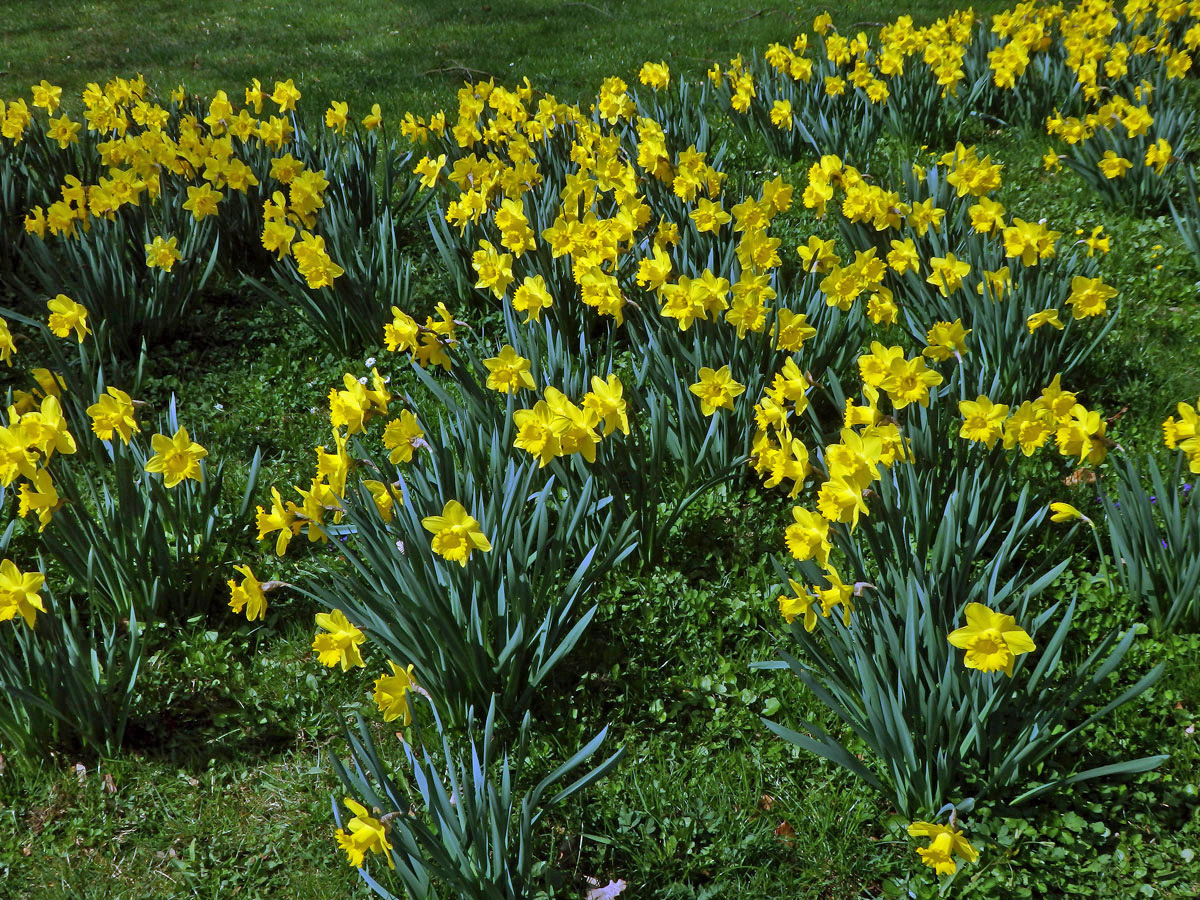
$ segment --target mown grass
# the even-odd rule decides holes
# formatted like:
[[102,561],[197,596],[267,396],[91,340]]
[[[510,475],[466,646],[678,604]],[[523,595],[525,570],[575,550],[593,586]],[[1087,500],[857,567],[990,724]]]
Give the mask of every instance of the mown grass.
[[[77,94],[87,82],[140,72],[162,88],[183,82],[194,92],[209,95],[222,88],[233,94],[256,76],[264,82],[293,77],[314,106],[323,108],[332,100],[348,100],[364,114],[373,101],[394,115],[447,105],[465,78],[494,78],[510,83],[525,78],[571,102],[584,98],[609,74],[631,78],[643,61],[666,59],[674,68],[696,70],[793,35],[825,7],[817,4],[759,0],[731,4],[697,3],[690,0],[566,2],[515,0],[375,3],[368,0],[320,0],[271,6],[226,0],[144,2],[140,0],[66,0],[7,16],[1,93],[10,94],[46,78]],[[882,23],[905,13],[927,22],[956,8],[944,0],[915,8],[892,2],[873,4],[856,0],[834,10],[844,25]],[[975,8],[986,14],[1003,8],[991,0]]]
[[[910,848],[889,829],[888,810],[845,775],[767,736],[759,714],[822,718],[822,709],[785,674],[750,670],[750,663],[772,658],[778,627],[767,555],[777,551],[784,502],[743,491],[707,501],[690,511],[659,570],[612,580],[585,648],[554,679],[541,710],[548,744],[572,745],[610,721],[631,760],[581,802],[561,810],[544,833],[544,854],[558,880],[626,878],[640,896],[850,898],[893,890],[911,869]],[[35,773],[18,773],[14,760],[0,782],[0,892],[23,898],[367,897],[333,843],[329,801],[339,791],[326,760],[340,749],[339,722],[369,694],[369,676],[325,672],[310,656],[312,606],[294,597],[275,605],[266,626],[184,632],[146,673],[129,747],[117,759],[96,761],[62,753]],[[316,2],[270,9],[231,2],[163,3],[70,2],[6,17],[0,96],[12,96],[44,77],[75,92],[88,82],[140,71],[162,90],[182,81],[194,92],[237,91],[251,79],[295,78],[313,115],[332,99],[348,99],[357,113],[378,101],[391,116],[448,105],[463,77],[529,80],[572,101],[584,98],[609,73],[630,79],[646,58],[691,71],[790,36],[819,9],[764,2],[735,7],[679,1],[598,3],[417,3]],[[1171,752],[1171,764],[1132,783],[1085,786],[1037,809],[999,811],[972,823],[992,852],[973,877],[1009,896],[1194,896],[1200,886],[1197,747],[1191,727],[1200,699],[1196,636],[1144,642],[1119,677],[1127,682],[1162,658],[1169,666],[1164,682],[1126,709],[1081,754]],[[1200,394],[1200,273],[1165,220],[1144,220],[1100,206],[1073,175],[1047,177],[1038,167],[1039,141],[1031,134],[979,132],[979,144],[1006,164],[1003,202],[1029,218],[1047,217],[1063,231],[1103,223],[1114,239],[1104,275],[1123,290],[1123,317],[1087,373],[1086,402],[1120,415],[1111,428],[1124,446],[1149,451],[1173,402]],[[231,458],[265,447],[268,484],[302,481],[324,429],[323,396],[349,362],[325,351],[301,321],[249,302],[236,285],[226,285],[198,308],[189,331],[152,353],[149,400],[177,394],[191,424]],[[1076,564],[1058,591],[1081,596],[1082,634],[1094,636],[1139,618],[1097,581],[1089,548],[1081,544]],[[947,3],[910,7],[853,3],[834,10],[840,24],[882,22],[906,12],[926,21],[953,8]],[[781,164],[735,140],[730,163],[749,181]],[[449,288],[427,263],[418,295],[440,300]],[[270,575],[273,558],[245,548],[259,575]],[[792,224],[800,240],[811,222],[798,215]],[[804,164],[783,169],[799,184]]]
[[0,779],[0,867],[13,897],[64,898],[231,896],[289,896],[318,898],[336,889],[344,896],[365,896],[328,867],[328,795],[335,781],[324,763],[334,722],[326,705],[346,702],[345,684],[327,680],[309,665],[306,626],[296,624],[273,629],[268,641],[201,631],[188,634],[152,660],[142,683],[139,712],[120,758],[98,760],[61,755],[38,772]]

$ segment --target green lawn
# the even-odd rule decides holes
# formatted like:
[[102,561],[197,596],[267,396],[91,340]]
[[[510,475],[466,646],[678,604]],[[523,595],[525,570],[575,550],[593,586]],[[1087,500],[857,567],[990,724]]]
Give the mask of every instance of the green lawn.
[[[347,100],[364,114],[371,103],[380,102],[385,114],[420,113],[450,103],[463,80],[493,77],[500,83],[516,83],[523,77],[573,103],[591,94],[604,76],[616,74],[630,80],[645,60],[665,60],[678,70],[695,72],[803,31],[823,6],[769,0],[732,6],[683,0],[647,3],[636,0],[586,2],[369,2],[365,0],[326,0],[274,6],[235,2],[79,2],[64,0],[40,11],[27,7],[7,16],[0,93],[7,96],[45,78],[76,93],[88,82],[140,72],[163,89],[181,82],[202,95],[225,89],[232,96],[256,76],[264,82],[293,77],[311,104],[322,109],[332,100]],[[955,8],[951,3],[925,4],[916,12],[901,4],[852,3],[834,10],[841,23],[883,23],[907,12],[926,22]],[[975,7],[980,12],[998,11],[1003,5],[992,1]]]
[[[874,898],[912,870],[912,847],[888,830],[888,810],[844,773],[769,736],[758,716],[779,707],[821,720],[824,708],[787,673],[751,671],[750,663],[772,658],[779,630],[769,561],[789,508],[786,498],[749,489],[708,498],[689,512],[660,570],[611,578],[587,644],[555,678],[556,703],[545,708],[547,747],[572,747],[610,721],[630,761],[580,801],[557,812],[545,832],[545,856],[570,877],[625,878],[636,898]],[[343,751],[339,725],[354,708],[370,706],[369,676],[325,671],[311,656],[313,604],[296,596],[274,606],[266,624],[181,633],[145,675],[129,747],[113,760],[58,755],[37,773],[0,772],[0,895],[31,900],[134,898],[361,898],[369,894],[333,842],[329,798],[342,796],[327,760]],[[804,31],[821,7],[759,0],[735,6],[689,2],[301,2],[269,8],[235,2],[63,2],[39,8],[20,3],[0,6],[0,97],[10,99],[44,77],[76,94],[88,82],[140,72],[163,93],[178,82],[203,95],[225,88],[236,101],[249,79],[295,78],[310,116],[341,98],[360,116],[376,101],[390,117],[447,106],[464,78],[528,79],[568,101],[585,100],[607,74],[633,81],[642,61],[663,59],[688,74]],[[1089,752],[1173,754],[1165,769],[1122,783],[1091,783],[1039,806],[981,819],[979,833],[1003,848],[978,872],[1012,896],[1188,897],[1200,890],[1200,751],[1189,728],[1200,707],[1200,638],[1184,635],[1138,645],[1138,658],[1113,678],[1125,684],[1158,660],[1169,666],[1162,683],[1120,712]],[[1002,202],[1030,220],[1044,216],[1063,231],[1104,223],[1114,246],[1102,274],[1123,291],[1124,315],[1091,366],[1084,389],[1089,405],[1117,414],[1110,433],[1129,450],[1150,451],[1174,402],[1200,395],[1200,273],[1169,223],[1102,207],[1074,175],[1046,179],[1037,162],[1045,147],[1027,134],[981,131],[978,144],[1006,165]],[[265,485],[305,479],[324,420],[324,395],[353,362],[326,352],[306,326],[224,285],[193,313],[194,328],[155,352],[148,370],[151,400],[176,394],[189,422],[232,456],[266,448]],[[1085,632],[1094,635],[1137,616],[1095,578],[1094,548],[1082,540],[1060,597],[1078,589]],[[955,7],[854,3],[833,10],[840,27],[879,24],[906,12],[925,22]],[[452,288],[433,263],[429,237],[417,235],[420,297],[439,300]],[[779,164],[733,136],[730,168],[756,180]],[[278,564],[264,547],[246,553],[264,580]],[[813,222],[798,212],[780,230],[801,240]],[[783,170],[800,184],[805,166]]]

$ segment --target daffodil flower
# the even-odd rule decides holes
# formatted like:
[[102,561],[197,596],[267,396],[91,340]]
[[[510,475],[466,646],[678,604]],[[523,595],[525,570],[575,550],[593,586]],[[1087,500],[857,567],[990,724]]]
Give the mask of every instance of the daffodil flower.
[[948,640],[954,646],[967,651],[964,662],[967,667],[986,672],[1001,670],[1011,677],[1016,656],[1035,650],[1036,646],[1031,638],[1015,621],[1014,617],[998,613],[979,603],[970,603],[965,610],[967,625],[949,633]]

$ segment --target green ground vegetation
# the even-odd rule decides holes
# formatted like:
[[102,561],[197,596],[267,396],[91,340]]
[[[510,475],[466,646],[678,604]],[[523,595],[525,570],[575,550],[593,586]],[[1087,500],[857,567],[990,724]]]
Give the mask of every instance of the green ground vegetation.
[[[586,645],[554,677],[555,703],[541,710],[548,742],[571,748],[609,721],[628,761],[581,802],[560,809],[543,835],[554,878],[625,878],[642,898],[847,898],[895,893],[912,871],[909,843],[898,839],[887,810],[843,773],[769,736],[758,717],[784,707],[820,721],[823,709],[786,673],[753,671],[749,664],[771,658],[780,635],[768,555],[777,551],[787,503],[746,484],[692,508],[655,571],[611,578]],[[344,716],[369,702],[369,679],[325,671],[310,654],[313,604],[294,596],[274,605],[265,624],[184,629],[144,674],[128,747],[116,759],[83,759],[64,753],[32,773],[9,763],[0,786],[0,894],[32,900],[123,898],[366,897],[368,893],[333,843],[330,797],[341,797],[328,763]],[[641,61],[664,59],[686,73],[789,36],[816,12],[786,3],[603,2],[375,3],[347,0],[266,6],[231,2],[70,2],[34,9],[26,4],[5,4],[0,96],[12,96],[44,77],[75,92],[88,82],[140,71],[162,91],[181,81],[198,93],[238,89],[252,78],[294,77],[311,112],[341,98],[360,114],[377,101],[392,115],[444,106],[465,76],[530,81],[569,100],[582,98],[610,73],[632,80]],[[1145,636],[1115,679],[1129,683],[1158,660],[1169,667],[1161,683],[1121,711],[1081,755],[1171,753],[1164,768],[1121,783],[1088,783],[1034,808],[999,811],[976,820],[974,834],[994,850],[970,875],[984,896],[1191,897],[1200,891],[1200,750],[1192,727],[1200,715],[1200,638],[1184,634],[1161,641]],[[1091,364],[1082,400],[1115,416],[1110,433],[1125,447],[1150,452],[1173,402],[1200,394],[1200,272],[1166,219],[1140,219],[1104,206],[1073,175],[1044,176],[1038,135],[987,129],[969,136],[1006,166],[1002,201],[1030,218],[1046,217],[1063,231],[1103,224],[1113,239],[1102,273],[1123,292],[1123,316]],[[323,396],[351,362],[328,353],[301,320],[247,301],[236,285],[210,293],[176,341],[153,350],[148,383],[152,401],[174,394],[213,448],[233,458],[264,448],[264,485],[295,482],[308,470],[312,443],[324,427]],[[1080,542],[1074,566],[1056,590],[1079,595],[1084,633],[1096,634],[1139,617],[1098,578],[1094,546]],[[905,11],[928,21],[952,7],[852,3],[834,11],[840,25],[881,23]],[[450,291],[425,235],[411,234],[411,247],[424,254],[417,294],[431,305]],[[732,138],[731,171],[750,182],[779,167],[761,149]],[[247,546],[246,559],[265,580],[275,559]],[[797,212],[794,237],[804,239],[814,224]],[[911,889],[928,894],[930,879],[917,879]],[[897,161],[920,151],[895,146]]]
[[[321,0],[274,6],[225,0],[142,2],[64,0],[40,11],[7,2],[5,52],[0,77],[21,90],[44,77],[76,94],[90,81],[139,71],[159,87],[181,83],[202,94],[239,87],[256,77],[265,82],[292,77],[316,106],[346,99],[365,111],[375,101],[387,112],[421,111],[449,103],[464,78],[483,77],[514,84],[524,78],[570,102],[586,97],[607,74],[631,77],[645,60],[665,60],[677,69],[697,71],[791,34],[798,22],[808,23],[823,7],[770,0],[729,4],[668,0],[651,4],[632,0],[601,0],[597,3],[518,0],[372,3],[367,0]],[[913,10],[901,4],[853,2],[836,10],[840,21],[868,28],[907,13],[926,23],[956,8],[944,0]],[[991,0],[975,8],[985,14],[1000,10],[1004,5]]]

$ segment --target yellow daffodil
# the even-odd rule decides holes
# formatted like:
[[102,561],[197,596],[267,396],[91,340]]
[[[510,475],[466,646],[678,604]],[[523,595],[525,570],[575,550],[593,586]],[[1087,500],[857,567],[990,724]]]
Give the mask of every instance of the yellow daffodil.
[[303,524],[299,517],[300,510],[292,500],[285,505],[278,489],[273,487],[271,491],[272,503],[270,510],[266,510],[261,505],[257,507],[256,521],[258,541],[264,539],[268,534],[279,531],[275,547],[277,555],[283,556],[292,537],[298,534]]
[[106,388],[106,393],[100,396],[95,403],[86,408],[86,412],[92,421],[92,430],[100,440],[111,440],[114,434],[119,435],[123,443],[128,444],[133,431],[141,431],[134,414],[134,405],[128,394],[111,386]]
[[909,836],[931,838],[929,846],[917,848],[917,853],[924,864],[935,870],[936,874],[954,874],[958,868],[952,857],[957,856],[968,862],[974,862],[978,857],[978,853],[971,845],[959,830],[953,827],[918,820],[908,826]]
[[1082,521],[1090,525],[1093,524],[1092,520],[1075,507],[1065,502],[1059,501],[1055,501],[1050,504],[1051,516],[1051,521],[1058,523],[1072,521]]
[[233,568],[244,577],[240,585],[231,579],[227,582],[231,595],[229,605],[234,613],[239,614],[245,610],[245,614],[248,621],[260,620],[265,619],[267,604],[263,586],[254,576],[249,566],[238,565]]
[[901,357],[892,360],[885,376],[878,384],[888,395],[897,411],[915,402],[922,406],[928,406],[930,389],[941,384],[944,380],[941,374],[926,367],[924,357],[918,356],[909,361]]
[[656,91],[665,89],[669,86],[670,76],[669,68],[665,62],[654,63],[645,62],[639,72],[639,81]]
[[1059,310],[1053,308],[1049,308],[1032,314],[1028,317],[1026,322],[1029,333],[1032,334],[1039,328],[1045,325],[1050,325],[1055,329],[1061,331],[1065,327],[1059,316]]
[[732,378],[729,365],[724,365],[718,371],[704,366],[699,371],[699,382],[691,385],[688,389],[700,399],[702,413],[706,416],[712,416],[719,408],[733,409],[733,399],[745,391],[745,386],[737,382]]
[[39,469],[34,474],[34,478],[20,484],[19,494],[18,515],[23,518],[30,514],[35,514],[39,522],[39,532],[43,531],[50,522],[54,512],[61,506],[62,502],[49,473],[45,470]]
[[1003,433],[1003,424],[1009,412],[1009,406],[1002,404],[995,404],[984,395],[979,395],[975,401],[959,401],[958,408],[964,420],[959,436],[970,441],[984,443],[989,450]]
[[146,258],[146,265],[151,268],[158,267],[169,273],[175,262],[181,258],[178,248],[178,238],[173,236],[165,240],[161,235],[154,237],[151,243],[145,244]]
[[51,84],[43,78],[39,84],[32,87],[33,106],[46,109],[51,114],[57,109],[61,101],[62,88]]
[[492,549],[491,543],[484,535],[477,520],[468,514],[462,504],[456,500],[446,501],[441,515],[429,516],[422,519],[422,526],[433,535],[431,548],[439,555],[465,567],[472,553],[476,550],[487,552]]
[[365,636],[361,630],[351,624],[341,610],[334,609],[327,613],[318,613],[315,617],[316,625],[323,630],[315,635],[312,648],[317,655],[320,663],[328,667],[341,666],[342,671],[347,671],[352,667],[365,667],[359,648],[365,641]]
[[326,127],[340,134],[344,134],[348,121],[348,103],[340,101],[332,101],[330,108],[324,113],[324,119]]
[[60,294],[48,301],[47,305],[50,313],[48,323],[51,332],[56,336],[62,338],[67,338],[73,329],[79,342],[82,343],[86,335],[91,333],[87,320],[88,313],[86,309],[63,294]]
[[972,332],[964,328],[960,317],[953,322],[936,322],[927,332],[926,339],[928,346],[921,351],[924,356],[937,361],[944,361],[953,356],[960,357],[967,352],[965,338]]
[[40,572],[22,573],[13,561],[5,558],[0,564],[0,621],[12,619],[19,615],[23,618],[27,626],[32,629],[35,623],[36,613],[46,611],[39,593],[46,577]]
[[186,190],[188,198],[181,206],[191,212],[195,220],[199,221],[208,216],[218,214],[218,206],[224,195],[219,191],[213,189],[211,185],[205,183],[198,186],[188,186]]
[[164,483],[167,488],[173,488],[185,479],[203,480],[200,460],[207,456],[207,450],[191,440],[186,428],[181,427],[171,438],[158,433],[152,436],[151,443],[154,454],[145,464],[145,471],[153,473],[161,473],[164,477]]
[[12,365],[12,357],[15,353],[16,349],[10,329],[6,320],[0,317],[0,360],[3,360],[10,368]]
[[401,669],[396,663],[389,661],[390,673],[379,676],[374,683],[373,699],[383,715],[384,721],[389,722],[400,719],[403,727],[407,727],[412,722],[412,711],[406,694],[416,685],[413,676],[414,666],[410,664],[406,669]]
[[1108,150],[1097,164],[1104,177],[1110,180],[1124,177],[1126,172],[1132,167],[1132,163],[1127,159],[1119,156],[1112,150]]
[[792,591],[792,595],[780,595],[777,600],[780,612],[787,624],[791,624],[797,616],[803,616],[803,624],[806,630],[810,632],[814,630],[816,624],[817,614],[815,607],[816,599],[811,593],[795,581],[789,578],[789,585]]
[[1115,297],[1118,291],[1098,278],[1088,278],[1077,274],[1071,281],[1071,292],[1066,302],[1072,309],[1072,314],[1075,320],[1102,315],[1107,311],[1107,301]]
[[535,390],[536,386],[530,371],[530,360],[520,356],[511,345],[503,345],[497,356],[483,360],[484,365],[488,371],[486,386],[501,393],[514,393],[520,389]]
[[394,464],[411,462],[416,449],[425,445],[424,434],[414,414],[408,410],[402,410],[399,418],[389,421],[385,427],[382,439],[385,449],[389,450],[389,461]]
[[371,131],[381,126],[382,122],[382,116],[380,104],[374,103],[371,108],[371,111],[363,118],[362,123],[366,130]]
[[293,80],[289,78],[286,82],[277,81],[270,99],[279,106],[280,113],[295,110],[296,103],[301,97],[301,93],[295,86]]
[[623,397],[623,385],[616,375],[610,373],[605,380],[593,375],[591,382],[591,390],[584,395],[581,405],[584,409],[591,410],[604,425],[604,437],[608,436],[618,429],[625,435],[630,434],[630,426],[627,413],[627,404]]
[[514,446],[539,458],[539,467],[543,467],[556,457],[562,455],[561,437],[565,433],[568,423],[556,415],[545,400],[540,400],[530,409],[519,410],[514,413],[514,420],[517,430]]
[[829,527],[829,520],[800,507],[793,507],[793,521],[785,530],[785,542],[789,550],[797,560],[813,559],[822,567],[826,566],[832,545],[828,537]]
[[510,302],[516,312],[526,314],[525,324],[530,321],[539,322],[542,309],[547,309],[552,306],[553,300],[546,287],[544,277],[539,274],[532,276],[526,277],[514,292]]
[[354,816],[347,824],[347,829],[337,829],[335,836],[339,847],[347,853],[348,860],[352,866],[361,867],[365,856],[368,852],[384,854],[390,867],[394,869],[395,865],[391,855],[392,846],[388,838],[387,828],[381,821],[371,816],[364,806],[350,798],[344,798],[344,803]]
[[1012,616],[997,613],[982,603],[970,603],[965,609],[967,624],[950,633],[947,638],[953,646],[967,651],[964,662],[967,667],[986,672],[999,670],[1011,677],[1016,656],[1035,650],[1036,646],[1028,634],[1017,624]]
[[953,253],[947,253],[945,258],[933,257],[929,259],[931,274],[927,277],[926,282],[935,286],[943,297],[947,296],[960,288],[963,280],[970,272],[970,265],[964,261],[957,260]]

